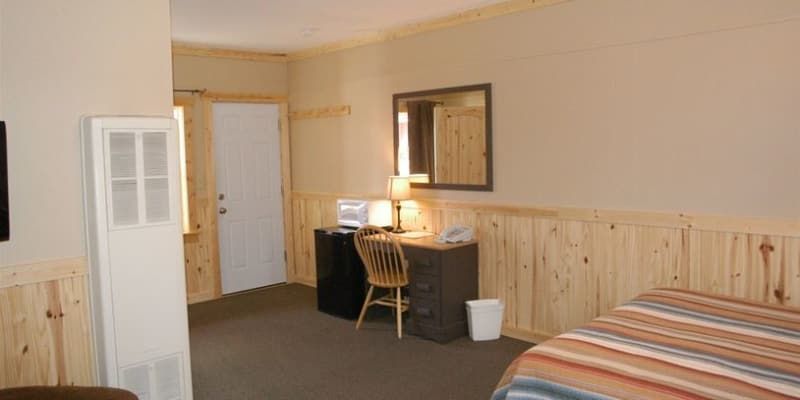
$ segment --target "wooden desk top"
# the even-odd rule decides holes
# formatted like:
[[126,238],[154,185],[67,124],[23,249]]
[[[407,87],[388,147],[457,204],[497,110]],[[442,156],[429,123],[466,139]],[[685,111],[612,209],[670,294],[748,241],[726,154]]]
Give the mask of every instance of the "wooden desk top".
[[443,251],[470,245],[477,243],[477,241],[473,240],[456,243],[440,243],[436,242],[437,235],[431,235],[420,238],[409,238],[396,234],[391,235],[398,240],[402,246],[406,246],[423,248]]

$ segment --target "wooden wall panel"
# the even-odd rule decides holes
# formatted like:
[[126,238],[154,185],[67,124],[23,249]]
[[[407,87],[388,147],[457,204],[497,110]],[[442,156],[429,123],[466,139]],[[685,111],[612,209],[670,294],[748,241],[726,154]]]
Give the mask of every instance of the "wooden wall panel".
[[[447,203],[418,201],[405,205],[402,211],[403,226],[408,229],[438,232],[450,224],[459,223],[475,227],[479,245],[479,297],[484,298],[500,298],[505,302],[504,333],[522,339],[539,340],[579,326],[650,288],[659,287],[687,288],[800,307],[800,236],[780,236],[791,230],[796,221],[787,221],[786,227],[774,222],[757,226],[776,228],[776,234],[737,233],[733,231],[703,230],[672,224],[661,224],[662,216],[623,214],[622,223],[614,222],[609,213],[593,210],[568,210],[567,214],[586,218],[567,218],[559,216],[559,210],[511,208],[477,204],[473,207]],[[335,219],[325,220],[322,215],[335,212],[335,198],[359,196],[295,193],[293,204],[296,219],[303,218],[303,225],[296,225],[295,237],[314,238],[310,233],[314,228],[335,223]],[[297,267],[299,281],[309,282],[314,280],[313,241],[295,241],[295,257],[305,256],[307,263]],[[730,229],[752,230],[753,223],[750,219],[739,225],[733,219],[716,225]],[[694,217],[704,221],[712,217]]]
[[293,268],[294,278],[296,282],[312,286],[316,286],[316,254],[314,248],[314,235],[313,230],[320,227],[335,226],[337,222],[336,213],[336,198],[305,198],[301,199],[293,199],[292,203],[293,215],[293,249],[286,249],[294,252],[294,265],[288,268]]
[[0,344],[0,388],[30,385],[94,385],[94,364],[92,347],[85,260],[81,258],[23,266],[0,267],[5,271],[37,271],[38,281],[3,287],[0,291],[0,330],[2,337]]
[[693,249],[691,260],[691,288],[714,293],[735,293],[751,299],[789,305],[800,305],[800,240],[787,237],[734,233],[691,232],[691,245]]
[[193,232],[184,235],[184,245],[185,265],[187,300],[189,304],[215,299],[215,289],[218,281],[217,276],[211,265],[211,258],[209,247],[211,243],[210,232],[207,228],[209,217],[210,209],[206,198],[198,196],[195,200],[197,206],[193,220]]

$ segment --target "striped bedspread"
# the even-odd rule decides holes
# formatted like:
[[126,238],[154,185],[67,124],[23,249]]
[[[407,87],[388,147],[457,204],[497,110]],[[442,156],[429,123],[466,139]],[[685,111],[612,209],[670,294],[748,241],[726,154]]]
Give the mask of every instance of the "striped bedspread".
[[800,309],[752,302],[673,289],[656,289],[647,292],[586,325],[542,343],[522,354],[510,365],[493,395],[493,399],[794,399],[800,398]]

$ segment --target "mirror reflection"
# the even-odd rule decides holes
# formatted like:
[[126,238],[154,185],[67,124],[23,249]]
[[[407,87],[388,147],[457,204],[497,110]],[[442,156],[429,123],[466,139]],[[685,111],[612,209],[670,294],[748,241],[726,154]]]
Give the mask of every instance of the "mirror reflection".
[[400,175],[427,175],[427,179],[416,179],[413,186],[449,189],[472,190],[491,190],[491,123],[490,84],[434,90],[395,95],[394,101],[396,172]]

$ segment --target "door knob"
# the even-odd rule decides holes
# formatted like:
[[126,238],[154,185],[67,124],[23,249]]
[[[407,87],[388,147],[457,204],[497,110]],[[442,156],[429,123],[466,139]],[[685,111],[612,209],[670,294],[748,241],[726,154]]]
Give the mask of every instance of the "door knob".
[[227,209],[224,207],[220,207],[219,209],[219,213],[224,215],[225,214],[227,213]]

